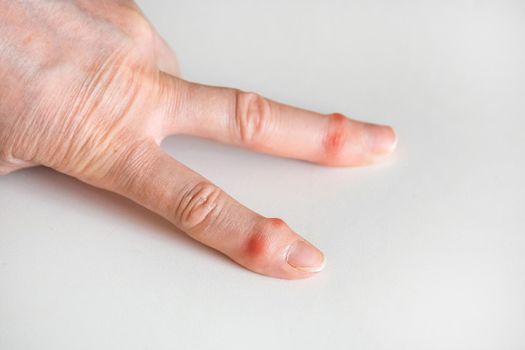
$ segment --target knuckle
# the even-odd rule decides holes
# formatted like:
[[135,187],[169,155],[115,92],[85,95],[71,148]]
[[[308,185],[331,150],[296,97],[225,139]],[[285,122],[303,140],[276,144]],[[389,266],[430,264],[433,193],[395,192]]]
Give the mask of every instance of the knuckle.
[[245,249],[245,255],[247,260],[254,264],[264,265],[271,260],[273,254],[272,243],[288,226],[286,224],[283,220],[275,218],[264,218],[256,225],[248,237]]
[[148,41],[150,41],[153,33],[150,25],[146,19],[141,16],[137,16],[132,26],[132,34],[133,38],[141,42]]
[[347,139],[348,139],[347,134],[345,131],[345,125],[347,121],[345,117],[340,114],[336,114],[329,115],[329,119],[324,138],[323,139],[323,148],[325,156],[331,159],[338,158],[342,155]]
[[225,195],[221,189],[214,185],[206,181],[202,181],[189,187],[186,191],[183,192],[174,211],[174,219],[177,226],[186,231],[203,231],[217,220],[224,207]]
[[153,39],[153,30],[150,24],[140,11],[133,7],[131,8],[125,9],[124,15],[121,17],[124,23],[125,30],[130,37],[135,41],[140,43],[149,42]]
[[242,144],[254,146],[264,141],[265,134],[269,132],[272,116],[270,105],[267,99],[255,93],[238,91],[236,95],[236,114],[235,112],[236,127],[238,138]]

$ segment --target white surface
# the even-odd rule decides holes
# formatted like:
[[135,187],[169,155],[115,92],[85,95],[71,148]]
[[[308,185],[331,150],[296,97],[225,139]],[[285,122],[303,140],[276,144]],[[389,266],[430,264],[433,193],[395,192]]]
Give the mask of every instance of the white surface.
[[178,53],[186,79],[253,90],[282,101],[325,112],[340,111],[356,117],[395,125],[401,138],[396,156],[382,165],[356,169],[330,169],[295,161],[285,160],[189,138],[171,138],[163,146],[177,158],[207,176],[244,203],[266,215],[283,217],[292,227],[326,251],[329,263],[324,273],[310,280],[289,282],[256,275],[179,234],[169,224],[128,201],[44,169],[32,169],[0,178],[0,349],[376,349],[525,349],[525,160],[525,1],[240,1],[141,1],[140,5]]

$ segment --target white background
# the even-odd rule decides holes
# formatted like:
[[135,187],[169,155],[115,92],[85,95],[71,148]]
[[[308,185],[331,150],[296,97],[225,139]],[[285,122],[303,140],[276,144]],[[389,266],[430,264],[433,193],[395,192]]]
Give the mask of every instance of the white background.
[[139,1],[145,12],[178,53],[185,78],[211,84],[233,86],[266,94],[270,98],[324,112],[340,111],[357,118],[395,125],[401,142],[395,155],[383,164],[367,168],[331,169],[183,137],[169,138],[163,145],[172,155],[208,177],[245,204],[265,215],[282,217],[297,231],[326,251],[329,262],[324,273],[305,281],[284,281],[256,275],[183,236],[163,220],[120,197],[90,187],[46,169],[30,169],[0,179],[0,349],[376,349],[525,349],[525,1],[334,1],[269,1],[247,0],[199,1]]

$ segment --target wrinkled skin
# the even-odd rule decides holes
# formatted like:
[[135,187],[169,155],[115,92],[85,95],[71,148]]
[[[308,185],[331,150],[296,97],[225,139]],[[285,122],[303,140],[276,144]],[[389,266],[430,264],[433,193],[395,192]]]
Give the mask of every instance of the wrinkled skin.
[[332,166],[364,165],[377,161],[390,153],[395,146],[396,138],[392,128],[352,120],[337,114],[324,115],[295,108],[274,102],[255,94],[232,89],[200,85],[181,80],[175,55],[131,0],[28,0],[22,1],[0,0],[0,174],[5,175],[23,168],[42,165],[74,177],[88,184],[118,193],[161,215],[195,239],[222,252],[240,264],[258,273],[289,279],[308,277],[323,269],[324,255],[287,226],[282,220],[265,218],[244,207],[208,181],[164,153],[158,145],[169,134],[191,134],[280,156],[290,157]]

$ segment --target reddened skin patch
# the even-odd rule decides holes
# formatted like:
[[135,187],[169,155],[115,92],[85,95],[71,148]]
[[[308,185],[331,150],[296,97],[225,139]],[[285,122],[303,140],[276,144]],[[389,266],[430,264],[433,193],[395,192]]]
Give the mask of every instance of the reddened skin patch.
[[334,157],[340,154],[344,146],[346,137],[344,128],[347,118],[341,114],[335,113],[328,116],[329,120],[328,126],[328,130],[324,139],[323,142],[324,149],[327,156]]
[[261,232],[256,232],[251,235],[248,241],[247,246],[246,253],[249,258],[255,259],[263,255],[267,251],[268,243],[267,235]]
[[272,238],[272,236],[284,230],[288,227],[286,223],[281,219],[277,218],[271,218],[263,221],[262,225],[256,228],[249,238],[246,247],[246,252],[248,257],[252,259],[256,259],[264,256],[268,252]]

